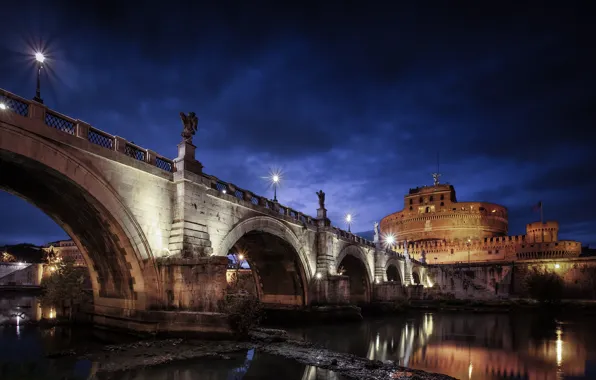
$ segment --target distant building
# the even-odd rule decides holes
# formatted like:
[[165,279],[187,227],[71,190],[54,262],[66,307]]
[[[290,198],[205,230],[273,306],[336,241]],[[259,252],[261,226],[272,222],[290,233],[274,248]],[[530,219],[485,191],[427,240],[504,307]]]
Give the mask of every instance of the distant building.
[[87,266],[83,256],[76,245],[72,240],[63,240],[49,243],[43,247],[44,252],[49,252],[51,249],[63,259],[69,259],[73,260],[76,266]]
[[440,184],[436,180],[434,185],[411,189],[404,199],[404,209],[382,218],[380,228],[383,235],[391,235],[395,242],[393,249],[401,254],[407,250],[408,254],[429,264],[526,260],[530,259],[577,258],[581,253],[581,243],[576,241],[558,240],[559,224],[555,221],[537,222],[529,223],[526,228],[526,235],[508,236],[508,213],[505,207],[497,204],[485,202],[457,202],[454,186],[447,184]]

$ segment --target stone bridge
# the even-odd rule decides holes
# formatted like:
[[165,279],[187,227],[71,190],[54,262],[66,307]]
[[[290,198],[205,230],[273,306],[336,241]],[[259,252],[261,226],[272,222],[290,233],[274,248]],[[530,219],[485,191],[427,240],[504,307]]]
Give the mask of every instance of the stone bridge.
[[364,304],[379,300],[391,300],[404,295],[406,285],[430,286],[424,265],[331,225],[323,204],[315,218],[205,173],[200,162],[195,159],[195,146],[190,142],[181,142],[178,147],[178,157],[173,160],[43,106],[0,89],[0,188],[25,199],[45,212],[73,239],[87,261],[94,291],[94,319],[97,323],[144,331],[165,331],[186,330],[224,332],[223,317],[218,312],[226,293],[227,254],[242,252],[253,269],[258,295],[268,307],[304,309],[319,305]]

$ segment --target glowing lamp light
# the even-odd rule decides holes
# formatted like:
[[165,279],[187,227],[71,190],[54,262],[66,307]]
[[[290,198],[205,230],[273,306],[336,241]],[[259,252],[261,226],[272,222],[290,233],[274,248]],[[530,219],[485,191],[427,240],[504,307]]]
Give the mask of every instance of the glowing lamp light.
[[351,214],[347,214],[345,220],[346,218],[346,222],[348,223],[351,223],[352,221],[352,216]]
[[558,264],[555,264],[555,269],[559,269],[560,268],[560,264],[556,263]]
[[316,276],[315,274],[316,279],[321,279],[322,278],[322,274],[320,273],[316,273]]
[[244,255],[243,254],[239,254],[238,257],[238,258],[240,261],[244,260]]
[[387,234],[385,237],[385,243],[388,245],[392,245],[394,244],[396,240],[394,235],[392,234]]
[[35,54],[35,58],[37,62],[42,63],[45,61],[45,57],[43,53],[39,52],[36,52]]
[[6,104],[2,103],[0,103],[0,110],[6,110],[8,107],[7,108]]
[[282,179],[282,175],[281,170],[271,170],[268,178],[270,182],[270,186],[273,186],[274,190],[274,202],[277,202],[277,187],[279,186]]

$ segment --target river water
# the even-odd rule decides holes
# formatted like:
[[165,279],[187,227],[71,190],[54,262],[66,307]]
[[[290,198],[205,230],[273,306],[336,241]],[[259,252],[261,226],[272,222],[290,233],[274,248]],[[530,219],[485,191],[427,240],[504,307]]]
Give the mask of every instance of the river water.
[[[539,380],[562,379],[596,379],[596,330],[593,317],[569,316],[561,317],[532,313],[517,313],[409,312],[401,316],[366,320],[360,323],[341,324],[287,329],[291,335],[307,339],[323,347],[372,359],[396,361],[402,365],[434,372],[444,373],[460,379],[478,380],[517,379]],[[0,327],[0,379],[100,379],[129,380],[170,379],[174,380],[207,379],[275,379],[292,380],[341,379],[336,374],[258,352],[251,351],[235,355],[231,360],[194,360],[123,373],[94,375],[95,363],[72,358],[46,359],[45,353],[83,345],[86,347],[114,342],[113,337],[101,335],[96,331],[56,327],[44,330],[24,325],[22,321],[53,312],[38,310],[33,296],[5,296],[0,297],[0,323],[7,320],[19,325]]]

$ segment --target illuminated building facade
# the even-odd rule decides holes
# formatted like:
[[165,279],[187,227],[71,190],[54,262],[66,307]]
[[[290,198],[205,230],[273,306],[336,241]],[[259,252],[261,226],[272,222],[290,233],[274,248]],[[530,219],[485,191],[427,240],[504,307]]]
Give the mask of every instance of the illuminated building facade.
[[75,266],[86,266],[86,263],[81,253],[78,248],[72,240],[65,240],[61,241],[58,241],[47,244],[43,249],[46,252],[53,250],[60,258],[65,259],[70,259],[74,261]]
[[457,202],[455,188],[450,184],[439,184],[436,180],[434,185],[411,189],[405,197],[403,210],[391,214],[383,218],[380,223],[382,235],[394,237],[397,244],[392,248],[401,254],[407,249],[403,244],[408,244],[407,251],[410,255],[429,264],[499,261],[511,261],[527,259],[571,258],[581,255],[581,243],[576,241],[558,240],[559,224],[555,221],[529,223],[526,227],[526,235],[508,236],[508,216],[506,207],[497,204],[485,202]]

